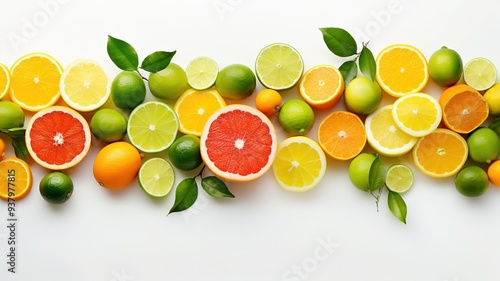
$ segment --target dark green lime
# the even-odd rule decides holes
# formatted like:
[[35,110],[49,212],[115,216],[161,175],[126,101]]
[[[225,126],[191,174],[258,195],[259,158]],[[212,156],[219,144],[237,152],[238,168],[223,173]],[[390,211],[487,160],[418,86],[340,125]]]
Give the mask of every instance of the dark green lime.
[[136,72],[130,71],[123,71],[114,78],[111,87],[111,95],[112,99],[116,106],[122,109],[131,110],[138,106],[140,104],[144,102],[146,95],[146,87],[144,82],[140,76]]
[[48,202],[52,204],[61,204],[67,201],[71,196],[73,192],[73,182],[71,178],[67,175],[61,172],[51,172],[43,177],[39,185],[40,192],[43,198]]
[[93,135],[99,140],[106,142],[112,142],[120,140],[124,137],[127,131],[127,120],[125,116],[117,110],[110,108],[102,108],[97,111],[92,117],[90,123],[90,128]]
[[200,148],[200,140],[198,137],[190,135],[184,135],[179,138],[169,147],[168,152],[169,158],[172,165],[178,169],[187,171],[192,170],[200,166],[203,161],[201,157]]
[[456,189],[463,195],[469,197],[476,197],[480,196],[486,192],[489,186],[489,181],[487,173],[481,168],[477,166],[474,165],[463,168],[457,175],[454,181]]

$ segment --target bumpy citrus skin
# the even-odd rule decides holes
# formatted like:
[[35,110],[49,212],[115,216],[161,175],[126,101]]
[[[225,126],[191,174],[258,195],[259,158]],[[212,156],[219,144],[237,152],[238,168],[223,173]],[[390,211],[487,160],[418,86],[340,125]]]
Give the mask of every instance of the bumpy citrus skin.
[[457,191],[463,195],[467,197],[478,197],[484,194],[487,190],[489,186],[489,182],[487,173],[481,168],[477,166],[472,165],[464,168],[457,174],[454,181]]
[[304,135],[308,133],[311,129],[314,124],[315,117],[314,112],[310,105],[301,99],[290,99],[284,103],[279,112],[278,116],[278,120],[283,129],[290,135]]
[[104,108],[97,111],[92,117],[90,123],[90,128],[93,135],[99,140],[106,142],[112,142],[121,140],[125,135],[127,131],[127,121],[124,115],[118,111],[114,109],[110,108]]
[[280,93],[275,90],[271,89],[264,89],[258,93],[255,99],[255,105],[257,109],[268,116],[272,115],[278,112],[281,107],[282,103],[282,98]]
[[369,173],[373,162],[376,158],[375,154],[367,153],[361,153],[351,161],[348,170],[349,177],[354,186],[363,191],[369,191]]
[[188,171],[192,170],[200,166],[203,162],[200,151],[200,140],[198,137],[190,135],[184,135],[174,141],[172,145],[168,148],[168,153],[171,164],[175,167],[181,170]]
[[111,87],[111,95],[112,99],[116,106],[122,109],[129,110],[133,109],[143,102],[144,102],[146,95],[146,87],[141,77],[137,73],[130,71],[123,71],[114,78]]
[[500,187],[500,160],[496,160],[489,166],[487,171],[488,177],[490,181],[494,186],[499,187]]
[[500,139],[497,134],[493,130],[489,128],[484,127],[476,130],[469,135],[467,139],[467,143],[469,148],[469,155],[471,159],[478,163],[485,163],[489,164],[493,161],[497,159],[500,154]]
[[463,71],[463,64],[462,60],[460,56],[456,51],[443,46],[442,48],[433,53],[429,59],[428,66],[429,70],[429,74],[433,81],[440,86],[444,87],[448,87],[456,84],[460,79],[462,75]]
[[39,189],[42,196],[46,201],[52,204],[61,204],[65,202],[71,198],[74,189],[74,185],[72,180],[67,174],[60,172],[51,172],[43,177],[39,185]]
[[183,68],[178,65],[174,63],[170,63],[166,68],[162,70],[155,73],[151,73],[148,80],[148,85],[151,92],[155,97],[163,99],[176,99],[185,91],[188,86],[188,82],[186,73]]
[[364,76],[353,79],[348,85],[345,90],[344,96],[346,107],[352,112],[359,114],[369,114],[373,112],[377,109],[380,104],[382,100],[382,91],[379,85],[375,82]]
[[24,127],[25,115],[23,111],[20,106],[10,101],[0,101],[0,129],[5,130],[16,128]]
[[220,71],[217,77],[215,85],[216,88],[219,92],[222,97],[235,100],[239,100],[244,99],[250,96],[254,91],[256,87],[256,79],[255,75],[252,70],[248,67],[244,65],[240,64],[233,64],[225,67]]
[[5,157],[6,145],[5,141],[4,140],[0,138],[0,161]]

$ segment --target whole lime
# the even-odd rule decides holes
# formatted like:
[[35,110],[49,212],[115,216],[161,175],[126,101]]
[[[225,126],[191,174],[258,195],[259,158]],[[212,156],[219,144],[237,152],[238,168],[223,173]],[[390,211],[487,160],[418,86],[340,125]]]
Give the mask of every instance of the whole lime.
[[454,50],[443,46],[442,48],[433,53],[429,59],[428,66],[430,76],[434,82],[440,86],[444,87],[448,87],[456,84],[460,79],[462,75],[463,71],[463,63],[461,58],[459,54]]
[[200,148],[200,140],[198,137],[190,135],[184,135],[175,140],[168,150],[168,153],[171,164],[175,167],[181,170],[187,171],[192,170],[200,166],[203,161],[201,157]]
[[166,68],[162,70],[155,73],[150,73],[148,80],[148,85],[151,92],[155,97],[163,99],[176,99],[185,91],[188,86],[187,77],[186,73],[184,69],[178,65],[174,63],[170,63]]
[[39,185],[39,189],[42,196],[46,201],[52,204],[61,204],[67,201],[71,196],[73,192],[74,185],[72,180],[67,174],[60,172],[50,172],[42,178]]
[[376,154],[368,153],[363,152],[354,158],[350,163],[348,169],[348,174],[351,181],[354,186],[363,191],[369,191],[369,175],[372,164],[376,158]]
[[278,116],[278,120],[281,126],[288,134],[295,135],[303,135],[309,132],[314,124],[315,117],[314,112],[310,105],[301,99],[290,99],[283,104],[279,112]]
[[485,99],[488,105],[489,109],[489,114],[496,117],[500,116],[500,83],[497,83],[492,87],[485,92],[483,96]]
[[490,128],[482,127],[472,132],[467,138],[467,142],[469,149],[469,154],[470,158],[476,162],[481,163],[486,163],[488,164],[497,159],[500,154],[500,139],[498,135]]
[[382,92],[380,86],[375,82],[364,76],[363,76],[352,79],[348,84],[345,90],[344,95],[345,103],[348,110],[354,113],[359,114],[369,114],[376,110],[380,104],[382,100]]
[[122,109],[129,110],[133,109],[140,104],[144,102],[146,95],[146,88],[145,84],[142,79],[137,72],[129,71],[122,71],[115,77],[112,83],[111,88],[111,95],[112,99],[116,106]]
[[216,88],[222,97],[230,99],[239,100],[244,99],[251,95],[254,91],[256,86],[256,78],[254,72],[248,67],[244,65],[240,64],[233,64],[225,67],[220,71],[217,77],[215,85]]
[[117,110],[110,108],[103,108],[95,112],[90,121],[90,128],[93,135],[99,140],[106,142],[112,142],[120,140],[126,135],[127,129],[127,120],[125,116]]
[[0,101],[0,130],[6,130],[14,128],[20,128],[24,126],[25,116],[23,111],[20,106],[13,102],[3,100],[5,101]]
[[456,189],[463,195],[469,197],[476,197],[480,196],[486,192],[489,186],[489,179],[487,173],[481,168],[477,166],[473,165],[464,168],[457,174],[454,181]]

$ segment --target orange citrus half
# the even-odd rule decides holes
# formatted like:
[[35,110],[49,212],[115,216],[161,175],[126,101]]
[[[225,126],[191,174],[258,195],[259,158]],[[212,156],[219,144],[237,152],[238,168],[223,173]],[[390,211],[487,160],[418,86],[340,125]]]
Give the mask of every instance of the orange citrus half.
[[321,64],[313,67],[306,71],[300,80],[299,89],[301,95],[312,107],[320,109],[326,109],[334,106],[341,97],[344,91],[344,80],[339,70],[334,66],[325,64]]
[[0,161],[0,198],[1,198],[10,202],[13,200],[19,200],[23,198],[30,192],[32,185],[32,175],[31,170],[28,164],[24,161],[18,158],[14,157],[8,157]]
[[4,64],[0,63],[0,99],[4,99],[2,98],[5,97],[9,91],[10,85],[10,76],[9,69]]

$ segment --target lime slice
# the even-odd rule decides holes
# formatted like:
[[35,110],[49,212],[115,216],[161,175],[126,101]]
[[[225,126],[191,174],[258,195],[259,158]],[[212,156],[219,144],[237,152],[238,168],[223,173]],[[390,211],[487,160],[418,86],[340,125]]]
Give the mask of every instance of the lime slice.
[[465,65],[464,70],[464,79],[465,83],[479,91],[487,90],[495,84],[497,77],[497,72],[495,67],[493,63],[487,59],[480,57],[471,60]]
[[188,63],[186,68],[186,72],[188,83],[193,89],[198,90],[203,90],[211,88],[215,83],[218,73],[218,66],[216,62],[212,59],[207,57],[197,57]]
[[165,160],[161,158],[156,157],[149,159],[143,163],[138,173],[138,180],[139,184],[144,191],[149,195],[153,197],[164,197],[169,193],[173,186],[175,178],[174,176],[174,172],[170,163]]
[[130,142],[138,149],[144,152],[150,153],[159,152],[167,149],[175,140],[179,126],[178,119],[173,109],[164,103],[157,101],[148,101],[136,107],[130,114],[127,130]]
[[386,185],[389,190],[399,193],[403,193],[409,190],[413,184],[414,178],[412,170],[407,166],[403,164],[395,164],[390,166],[387,172],[386,181]]
[[299,81],[303,73],[304,65],[301,55],[290,45],[282,43],[274,43],[262,49],[256,58],[255,68],[257,76],[262,85],[268,88],[276,90],[282,90],[291,88]]

